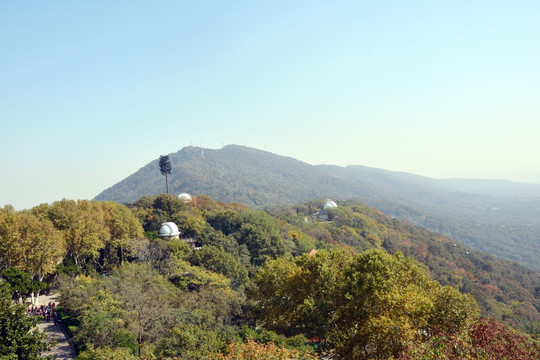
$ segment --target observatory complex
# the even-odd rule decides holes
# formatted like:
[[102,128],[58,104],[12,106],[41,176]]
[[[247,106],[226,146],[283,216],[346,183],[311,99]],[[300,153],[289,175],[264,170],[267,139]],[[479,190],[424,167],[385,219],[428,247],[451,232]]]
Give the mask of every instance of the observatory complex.
[[337,208],[337,204],[334,201],[327,199],[322,209],[314,213],[312,216],[313,219],[322,220],[328,220],[328,214],[327,210],[331,209],[332,208]]

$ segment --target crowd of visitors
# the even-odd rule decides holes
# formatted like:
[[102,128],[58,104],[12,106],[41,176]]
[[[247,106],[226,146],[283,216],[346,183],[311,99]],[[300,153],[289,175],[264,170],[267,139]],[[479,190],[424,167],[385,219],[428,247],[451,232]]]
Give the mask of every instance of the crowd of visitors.
[[28,307],[27,312],[27,316],[33,315],[38,316],[43,316],[44,321],[47,322],[53,320],[56,326],[58,322],[58,315],[56,311],[56,306],[55,302],[49,302],[49,305],[34,306],[34,305]]

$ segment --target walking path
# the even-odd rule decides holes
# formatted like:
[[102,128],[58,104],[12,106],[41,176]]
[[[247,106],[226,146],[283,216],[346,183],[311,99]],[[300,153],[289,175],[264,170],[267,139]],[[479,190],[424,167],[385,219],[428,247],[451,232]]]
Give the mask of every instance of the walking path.
[[[54,325],[53,320],[46,322],[42,322],[38,324],[38,330],[47,332],[47,340],[54,338],[57,340],[57,345],[53,347],[50,351],[41,354],[43,357],[52,355],[54,360],[70,360],[76,357],[75,347],[68,337],[61,325]],[[40,304],[47,304],[54,301],[58,305],[57,297],[54,293],[50,295],[40,295]]]

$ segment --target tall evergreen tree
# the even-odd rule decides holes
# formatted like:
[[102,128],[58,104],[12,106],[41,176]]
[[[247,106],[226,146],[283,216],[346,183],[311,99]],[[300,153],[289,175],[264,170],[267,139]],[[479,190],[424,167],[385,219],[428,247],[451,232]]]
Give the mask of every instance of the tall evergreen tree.
[[169,193],[168,184],[168,174],[171,174],[172,168],[171,162],[170,161],[169,156],[165,155],[161,155],[159,159],[159,165],[162,176],[163,174],[166,178],[166,184],[167,194]]

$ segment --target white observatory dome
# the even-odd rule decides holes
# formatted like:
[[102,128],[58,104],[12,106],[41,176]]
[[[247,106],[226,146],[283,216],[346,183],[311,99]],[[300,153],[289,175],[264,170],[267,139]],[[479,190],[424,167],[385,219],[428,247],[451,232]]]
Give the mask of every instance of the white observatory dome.
[[332,208],[336,208],[337,206],[337,205],[334,201],[330,200],[327,200],[324,206],[323,207],[324,211],[325,210]]
[[192,201],[192,197],[187,193],[182,193],[178,195],[178,198],[184,201],[185,202],[190,202]]
[[172,222],[165,222],[167,223],[163,223],[159,231],[159,235],[162,237],[175,237],[179,236],[180,233],[176,224]]

